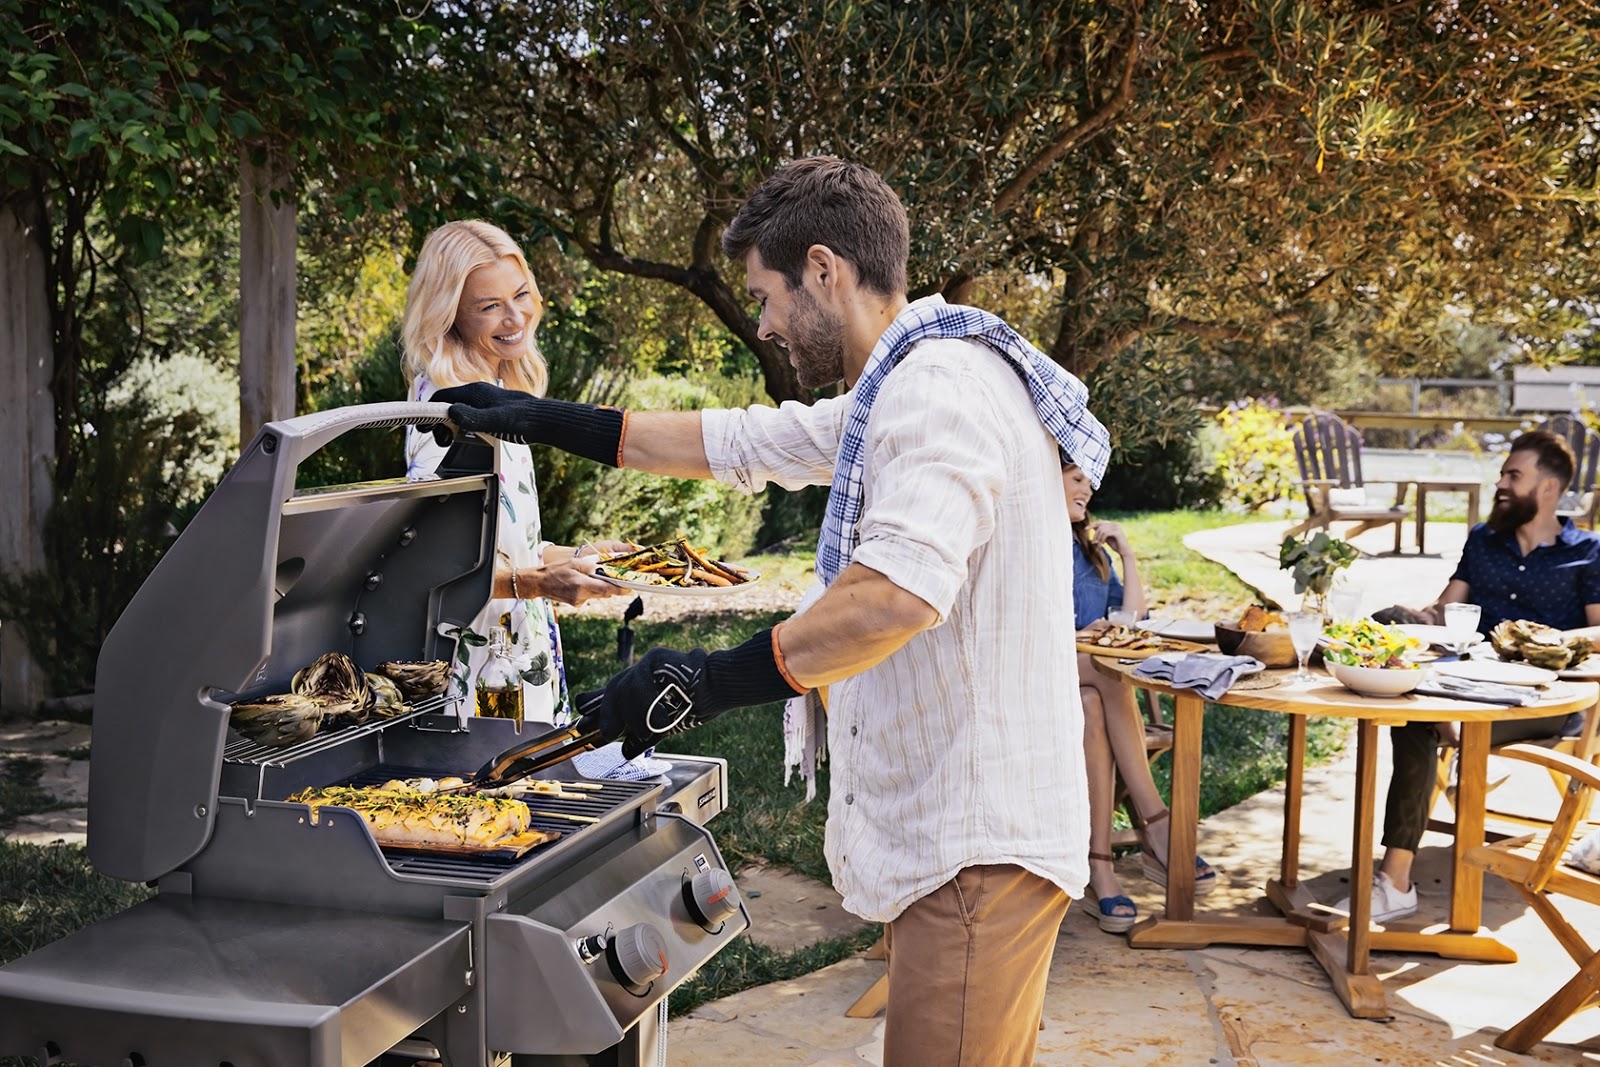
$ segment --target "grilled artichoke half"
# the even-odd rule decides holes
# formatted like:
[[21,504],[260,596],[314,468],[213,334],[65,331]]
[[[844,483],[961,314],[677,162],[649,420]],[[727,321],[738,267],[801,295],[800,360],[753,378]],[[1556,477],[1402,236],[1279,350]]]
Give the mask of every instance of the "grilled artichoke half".
[[292,676],[291,689],[295,694],[311,698],[322,703],[327,718],[358,725],[368,719],[373,698],[364,674],[349,656],[339,652],[330,652],[321,656],[310,665]]
[[1496,626],[1490,633],[1490,642],[1502,658],[1509,660],[1524,660],[1537,667],[1560,671],[1581,662],[1595,650],[1589,638],[1577,636],[1567,636],[1552,627],[1524,620],[1508,620]]
[[369,672],[364,675],[372,697],[369,713],[374,718],[392,718],[406,713],[410,710],[398,685],[391,679],[383,675]]
[[450,678],[450,662],[443,660],[426,661],[387,661],[377,664],[376,671],[394,680],[407,700],[422,700],[445,692]]
[[272,747],[282,747],[308,740],[317,733],[325,718],[325,708],[318,700],[296,694],[281,694],[244,699],[231,704],[230,724],[238,732],[256,743]]

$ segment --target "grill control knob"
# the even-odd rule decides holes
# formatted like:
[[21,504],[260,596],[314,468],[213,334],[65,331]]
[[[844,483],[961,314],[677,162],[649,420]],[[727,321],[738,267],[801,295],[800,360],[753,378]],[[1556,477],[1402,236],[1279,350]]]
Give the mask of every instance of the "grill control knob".
[[684,902],[691,918],[707,931],[716,932],[724,922],[739,910],[741,898],[733,879],[725,869],[710,868],[695,875],[692,881],[684,883],[682,891]]
[[666,943],[659,931],[648,923],[639,923],[616,932],[606,944],[606,958],[613,975],[624,985],[630,988],[643,988],[668,971]]

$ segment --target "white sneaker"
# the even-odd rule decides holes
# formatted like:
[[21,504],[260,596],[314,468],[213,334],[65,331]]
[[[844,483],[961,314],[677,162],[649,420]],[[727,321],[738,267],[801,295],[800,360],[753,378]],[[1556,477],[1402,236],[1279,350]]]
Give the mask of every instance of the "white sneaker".
[[[1397,889],[1386,874],[1379,872],[1374,875],[1371,893],[1371,910],[1370,921],[1379,925],[1415,914],[1418,909],[1418,899],[1415,885],[1408,891],[1403,892]],[[1351,898],[1347,896],[1333,905],[1333,909],[1349,916]]]

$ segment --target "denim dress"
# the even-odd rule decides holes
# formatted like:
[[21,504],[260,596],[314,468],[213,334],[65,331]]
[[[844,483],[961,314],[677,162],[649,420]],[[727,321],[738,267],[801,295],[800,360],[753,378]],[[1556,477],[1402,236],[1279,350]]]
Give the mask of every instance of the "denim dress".
[[[1106,618],[1110,611],[1120,609],[1123,603],[1124,588],[1114,566],[1110,567],[1107,578],[1102,579],[1079,543],[1074,539],[1072,543],[1074,564],[1073,587],[1076,629],[1081,630],[1097,620]],[[1111,556],[1103,546],[1096,546],[1110,564]]]

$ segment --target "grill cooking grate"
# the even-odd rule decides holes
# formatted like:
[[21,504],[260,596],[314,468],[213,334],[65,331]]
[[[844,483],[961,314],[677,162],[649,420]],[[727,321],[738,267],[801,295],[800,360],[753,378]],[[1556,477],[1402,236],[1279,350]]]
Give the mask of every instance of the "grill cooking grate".
[[[468,857],[418,853],[384,849],[384,856],[390,867],[398,872],[454,878],[492,879],[506,870],[565,842],[658,787],[656,783],[585,779],[584,784],[602,786],[580,800],[536,795],[521,799],[530,809],[530,823],[533,828],[557,832],[561,837],[514,858],[490,855]],[[381,764],[364,770],[336,784],[347,786],[379,786],[393,779],[441,777],[436,771],[423,768]],[[560,818],[562,814],[596,819],[596,823]]]

